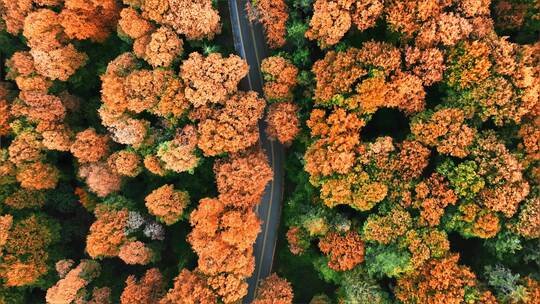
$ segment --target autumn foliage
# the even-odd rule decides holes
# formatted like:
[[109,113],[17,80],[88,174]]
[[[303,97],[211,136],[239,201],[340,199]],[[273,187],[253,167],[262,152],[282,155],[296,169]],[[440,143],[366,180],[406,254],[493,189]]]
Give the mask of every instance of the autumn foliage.
[[169,141],[163,142],[157,151],[157,156],[163,164],[163,168],[169,170],[176,172],[192,171],[198,164],[199,158],[195,153],[195,149],[197,145],[198,141],[195,127],[191,125],[187,125],[183,129],[179,131],[173,139]]
[[209,304],[217,302],[217,298],[213,291],[209,288],[205,278],[196,271],[192,272],[184,268],[174,280],[174,285],[166,294],[159,303],[162,304],[185,303],[194,303]]
[[53,286],[47,290],[46,299],[47,303],[53,304],[70,303],[75,301],[81,297],[81,290],[85,288],[90,281],[98,276],[100,271],[100,264],[92,260],[82,260],[77,267],[72,269],[61,279]]
[[425,122],[420,118],[411,124],[411,132],[417,137],[419,141],[429,146],[436,146],[439,153],[461,158],[466,157],[469,153],[469,147],[473,142],[476,130],[464,124],[465,116],[462,110],[448,108],[450,109],[442,109],[436,112]]
[[[303,167],[308,174],[304,179],[291,168],[292,180],[300,183],[289,199],[287,210],[294,214],[288,223],[287,239],[292,253],[311,260],[323,279],[340,287],[336,297],[343,303],[388,303],[392,297],[379,288],[389,287],[401,303],[478,303],[535,302],[528,298],[524,281],[502,293],[512,273],[485,284],[486,276],[458,263],[458,252],[468,266],[528,260],[525,243],[538,238],[538,132],[540,77],[538,50],[538,6],[526,1],[455,1],[451,2],[407,1],[338,1],[316,0],[306,18],[291,14],[290,35],[294,50],[290,58],[302,63],[305,42],[294,35],[302,33],[320,49],[309,53],[317,59],[311,67],[314,79],[304,80],[304,70],[299,73],[308,93],[293,92],[295,97],[310,96],[312,103],[298,106],[310,116],[306,121],[310,137],[293,153],[303,153],[303,158],[290,162]],[[355,243],[362,243],[357,262],[341,265],[337,257],[346,256],[348,246],[355,248]],[[493,261],[478,252],[479,247],[498,257]],[[398,279],[395,287],[381,282],[388,277]],[[479,246],[474,250],[457,245],[462,242]],[[358,239],[339,242],[351,234],[358,234]],[[297,8],[302,8],[302,3],[294,2]]]
[[[197,210],[192,213],[190,219],[193,229],[188,239],[199,258],[199,269],[202,273],[212,276],[214,280],[214,288],[221,297],[226,298],[226,302],[233,302],[242,297],[247,290],[247,284],[239,280],[250,275],[254,268],[254,262],[252,254],[252,246],[259,231],[260,222],[255,213],[248,209],[231,210],[227,211],[224,202],[214,199],[205,198],[201,201]],[[233,290],[227,290],[228,280],[238,280],[239,289]]]
[[53,189],[56,187],[58,180],[58,170],[54,166],[40,162],[35,162],[30,164],[21,166],[18,171],[16,177],[22,188],[37,190],[48,189]]
[[203,0],[204,1],[182,0],[168,0],[164,1],[147,1],[141,7],[143,17],[161,24],[169,26],[175,30],[179,34],[185,35],[187,39],[191,39],[213,38],[215,34],[219,33],[221,29],[220,17],[217,11],[213,7],[211,1]]
[[96,257],[117,256],[120,250],[120,246],[126,242],[127,238],[124,232],[127,225],[128,213],[126,209],[117,211],[106,207],[107,206],[100,206],[95,210],[96,220],[91,227],[87,239],[86,249],[89,255],[94,258]]
[[264,59],[261,63],[261,72],[263,73],[265,80],[264,88],[263,89],[265,96],[268,100],[287,101],[292,99],[293,95],[293,90],[297,83],[298,68],[297,68],[288,60],[280,56],[272,56]]
[[198,141],[198,147],[203,151],[205,155],[212,156],[227,152],[232,153],[244,150],[255,144],[259,139],[258,121],[262,116],[264,110],[265,102],[261,99],[253,92],[241,92],[234,95],[225,101],[223,109],[210,109],[200,120],[198,127],[199,138]]
[[157,217],[162,221],[168,225],[174,224],[182,216],[183,210],[186,206],[189,200],[189,196],[186,192],[174,190],[173,185],[165,185],[152,191],[145,199],[146,205],[149,210],[149,212]]
[[355,2],[351,1],[337,1],[317,0],[314,4],[314,14],[310,24],[310,28],[306,35],[309,39],[319,40],[322,46],[326,46],[336,44],[350,28],[354,24],[361,31],[374,26],[377,19],[381,16],[384,7],[382,1],[376,0],[359,1]]
[[246,208],[250,208],[258,204],[263,194],[266,185],[272,178],[272,171],[268,164],[267,156],[262,151],[251,151],[244,153],[235,155],[227,160],[223,160],[215,164],[214,169],[218,190],[220,194],[220,199],[230,205]]
[[[74,0],[68,2],[60,14],[48,8],[41,8],[34,10],[31,4],[30,9],[24,17],[22,32],[27,40],[37,73],[52,80],[58,79],[65,81],[79,68],[85,63],[87,56],[83,53],[76,50],[74,46],[68,39],[83,39],[92,38],[102,40],[108,35],[108,33],[105,22],[97,25],[88,23],[100,21],[92,21],[88,14],[96,13],[96,8],[91,5],[85,7],[89,10],[84,11],[84,3]],[[104,1],[109,3],[109,14],[114,18],[116,8],[115,1]],[[90,18],[85,21],[85,17]]]
[[58,227],[58,223],[44,214],[37,213],[21,218],[15,219],[9,214],[1,217],[0,224],[2,230],[1,245],[3,262],[1,268],[0,276],[4,281],[7,287],[34,285],[41,278],[47,274],[50,261],[49,251],[51,246],[58,242],[58,235],[56,235]]
[[120,19],[118,23],[119,30],[121,34],[125,35],[134,40],[133,45],[134,53],[139,57],[145,59],[148,63],[154,67],[169,67],[173,62],[177,56],[181,55],[183,48],[183,41],[174,30],[167,26],[162,26],[156,29],[150,20],[145,19],[138,11],[133,8],[124,8],[120,13]]
[[121,176],[110,167],[107,163],[103,162],[99,162],[81,166],[79,169],[79,175],[86,183],[89,189],[99,197],[104,197],[116,191],[120,190],[121,184]]
[[283,144],[291,144],[295,137],[300,131],[300,123],[297,114],[298,108],[294,103],[284,102],[271,104],[266,117],[267,127],[266,132],[270,138],[277,140]]
[[465,297],[466,288],[476,285],[475,276],[468,267],[457,264],[459,257],[457,254],[443,259],[440,261],[432,261],[428,263],[421,269],[417,273],[410,276],[405,276],[399,280],[396,289],[396,295],[398,299],[405,303],[415,303],[418,301],[428,303],[461,303]]
[[329,51],[324,58],[316,62],[312,69],[315,75],[316,82],[315,95],[316,103],[329,106],[333,104],[352,110],[358,109],[365,113],[374,113],[378,108],[385,107],[396,108],[408,114],[416,113],[424,109],[425,93],[421,78],[408,71],[401,70],[401,51],[390,44],[383,42],[369,41],[364,43],[361,49],[349,48],[344,52]]
[[10,129],[8,122],[9,122],[10,114],[9,93],[9,89],[7,83],[1,82],[0,83],[0,113],[2,118],[0,118],[0,136],[4,136],[8,134]]
[[186,61],[183,62],[180,74],[183,80],[189,85],[186,89],[185,94],[186,98],[196,107],[200,107],[209,103],[222,103],[226,101],[228,96],[236,92],[239,81],[248,73],[248,65],[236,55],[232,55],[227,58],[223,58],[220,53],[212,53],[206,57],[198,53],[191,53]]
[[[249,19],[247,36],[230,36],[237,24],[229,20],[225,2],[208,0],[0,0],[0,265],[0,303],[101,304],[209,304],[266,303],[437,304],[538,304],[540,289],[538,279],[540,223],[540,7],[538,0],[305,0],[249,1],[238,12],[242,26]],[[272,274],[264,279],[265,271],[255,249],[275,250]],[[275,214],[259,219],[260,203],[271,204],[272,212],[281,212],[277,240],[273,245]],[[254,246],[264,222],[266,226],[262,246]],[[265,38],[270,52],[257,44]],[[247,49],[255,40],[255,55]]]
[[278,277],[275,273],[272,274],[263,281],[259,287],[257,295],[253,303],[260,304],[267,304],[271,303],[280,304],[293,304],[293,293],[292,288],[289,282],[285,279]]
[[288,60],[280,56],[273,56],[264,59],[261,64],[261,72],[263,73],[265,81],[263,89],[266,99],[272,103],[269,107],[266,116],[267,127],[266,132],[271,139],[277,140],[283,144],[290,145],[296,136],[300,131],[300,122],[298,116],[298,108],[293,101],[293,92],[297,84],[298,69]]
[[99,42],[103,42],[114,28],[116,20],[117,22],[119,11],[119,6],[117,2],[113,0],[104,0],[88,2],[80,0],[68,0],[64,2],[64,8],[60,14],[61,24],[65,29],[66,35],[71,39],[76,39],[80,40],[89,39]]
[[266,185],[272,179],[272,172],[262,151],[252,150],[237,154],[217,162],[214,168],[219,194],[217,198],[205,198],[200,201],[197,209],[190,214],[190,221],[193,229],[188,238],[194,250],[198,255],[198,270],[202,274],[208,276],[207,282],[215,295],[219,296],[226,303],[233,303],[246,295],[248,286],[244,280],[254,271],[253,245],[260,229],[260,221],[252,208],[260,201]]
[[144,242],[136,241],[131,241],[123,244],[120,248],[118,253],[118,257],[127,264],[133,265],[138,264],[145,265],[149,263],[153,259],[153,254],[152,250],[145,246]]
[[251,8],[250,2],[247,2],[246,10],[252,10],[251,12],[250,21],[259,21],[264,26],[267,44],[272,48],[278,48],[284,46],[286,42],[286,32],[287,30],[286,26],[289,16],[288,7],[285,1],[281,0],[275,1],[261,0],[263,1],[257,1],[255,6]]
[[120,297],[120,303],[125,304],[144,303],[157,304],[163,295],[165,290],[164,286],[163,277],[158,268],[152,268],[147,270],[143,277],[138,280],[135,276],[129,276],[126,280],[126,285]]
[[76,135],[75,140],[70,149],[73,155],[77,158],[79,162],[84,163],[89,163],[96,162],[103,158],[107,154],[108,150],[108,138],[105,136],[101,136],[92,129],[88,129],[82,132],[81,132]]
[[107,161],[109,167],[121,175],[132,177],[136,176],[140,173],[141,169],[141,160],[139,155],[134,152],[129,151],[125,150],[121,150],[110,155]]
[[329,256],[328,266],[333,269],[342,271],[345,270],[349,270],[353,268],[364,260],[364,244],[358,233],[353,232],[349,232],[343,236],[333,233],[327,234],[324,239],[321,239],[319,243],[319,247],[321,251]]

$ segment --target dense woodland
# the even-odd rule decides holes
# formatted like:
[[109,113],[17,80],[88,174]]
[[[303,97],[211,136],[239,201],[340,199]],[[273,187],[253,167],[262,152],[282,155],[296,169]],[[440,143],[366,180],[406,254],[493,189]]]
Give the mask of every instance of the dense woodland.
[[[540,1],[531,0],[252,0],[245,7],[251,22],[262,24],[272,56],[264,59],[260,67],[265,84],[262,94],[237,89],[250,67],[234,50],[226,0],[0,0],[0,303],[101,304],[181,304],[240,303],[248,292],[247,280],[255,270],[253,248],[262,221],[254,211],[274,173],[259,142],[265,136],[286,146],[286,185],[278,246],[274,261],[274,273],[259,284],[253,304],[328,303],[359,304],[540,304]],[[260,132],[259,121],[266,121],[266,129]]]

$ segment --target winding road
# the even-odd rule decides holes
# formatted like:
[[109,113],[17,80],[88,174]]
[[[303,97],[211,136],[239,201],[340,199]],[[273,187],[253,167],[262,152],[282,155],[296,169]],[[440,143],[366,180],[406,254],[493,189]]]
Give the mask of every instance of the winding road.
[[[252,277],[248,279],[249,289],[248,295],[244,299],[244,303],[252,303],[259,281],[271,274],[281,213],[281,204],[283,196],[284,168],[284,147],[277,142],[268,140],[265,132],[266,124],[262,119],[259,124],[262,146],[266,153],[273,171],[273,180],[267,186],[262,200],[255,210],[262,221],[261,232],[258,236],[254,247],[255,263],[255,270]],[[241,57],[246,60],[250,67],[248,76],[241,81],[240,85],[243,90],[251,90],[257,92],[262,96],[263,79],[260,69],[261,62],[268,54],[262,27],[259,23],[252,24],[248,19],[246,11],[246,0],[228,0],[235,48]]]

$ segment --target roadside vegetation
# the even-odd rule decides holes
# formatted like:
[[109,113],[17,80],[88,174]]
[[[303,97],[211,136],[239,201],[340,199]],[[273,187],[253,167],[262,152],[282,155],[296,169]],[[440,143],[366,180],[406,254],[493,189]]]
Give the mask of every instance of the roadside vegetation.
[[[247,280],[255,269],[253,246],[262,224],[255,211],[274,173],[259,143],[262,135],[286,147],[285,195],[273,274],[261,282],[252,304],[276,303],[537,304],[540,298],[540,6],[536,0],[459,0],[449,1],[371,0],[249,0],[245,9],[252,23],[261,23],[272,55],[262,61],[263,93],[240,91],[239,84],[249,71],[248,63],[235,53],[226,0],[0,0],[0,303],[101,304],[180,304],[240,303],[248,291]],[[258,129],[264,119],[267,128]]]

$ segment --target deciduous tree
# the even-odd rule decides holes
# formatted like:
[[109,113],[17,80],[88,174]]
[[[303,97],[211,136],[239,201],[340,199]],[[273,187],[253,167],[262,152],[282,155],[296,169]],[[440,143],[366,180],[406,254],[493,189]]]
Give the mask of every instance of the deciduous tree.
[[205,277],[196,271],[192,272],[184,268],[174,280],[174,286],[169,290],[165,296],[159,303],[162,304],[173,304],[177,303],[196,304],[212,304],[217,302],[216,294],[209,288]]
[[17,175],[17,180],[23,188],[32,190],[53,189],[55,188],[58,182],[59,176],[59,172],[57,168],[49,164],[41,162],[35,162],[30,164],[26,164],[18,168]]
[[220,17],[217,10],[214,9],[211,1],[207,0],[146,0],[142,6],[143,16],[159,23],[170,26],[179,34],[184,34],[188,40],[199,40],[205,38],[211,39],[221,31]]
[[226,204],[242,208],[249,209],[258,204],[261,199],[268,182],[272,179],[273,175],[266,156],[262,150],[255,150],[245,153],[236,154],[227,159],[220,160],[215,164],[214,169],[218,190],[220,194],[219,199]]
[[39,279],[46,275],[49,270],[50,265],[47,264],[50,262],[49,246],[54,245],[58,240],[59,227],[57,222],[43,214],[35,213],[25,217],[13,220],[13,217],[7,216],[2,217],[2,237],[4,242],[2,256],[2,261],[0,275],[3,278],[5,286],[9,287],[20,286],[18,287],[35,285]]
[[82,260],[78,266],[68,272],[66,276],[58,281],[56,284],[47,290],[46,299],[47,303],[54,304],[58,304],[71,303],[75,301],[79,294],[79,292],[87,286],[89,282],[99,276],[100,270],[100,265],[96,261],[90,260]]
[[121,246],[118,253],[118,257],[127,264],[132,265],[138,264],[145,265],[151,262],[154,257],[154,252],[149,248],[141,241],[128,241]]
[[412,274],[408,274],[398,279],[395,291],[396,297],[404,303],[454,303],[456,304],[464,302],[466,289],[475,286],[475,276],[468,267],[457,264],[460,255],[456,254],[439,260],[432,260],[420,269]]
[[355,149],[360,143],[360,139],[359,132],[366,123],[354,112],[349,113],[341,108],[337,108],[327,116],[326,111],[319,109],[313,110],[307,124],[311,131],[311,136],[319,139],[309,146],[306,152],[305,157],[306,162],[305,169],[311,176],[312,182],[316,182],[320,176],[328,176],[334,173],[345,174],[350,172],[355,162]]
[[161,221],[168,225],[172,225],[178,221],[182,215],[184,209],[189,202],[189,196],[187,192],[174,190],[173,185],[165,185],[152,191],[145,199],[145,204],[151,214],[155,215]]
[[287,280],[279,277],[274,273],[264,279],[264,280],[260,285],[256,297],[252,304],[293,304],[293,292],[291,284]]
[[194,126],[190,125],[187,125],[178,131],[175,137],[171,140],[162,142],[159,146],[157,152],[157,156],[163,164],[163,168],[169,170],[179,173],[182,172],[192,172],[199,163],[200,159],[195,151],[198,141],[197,136],[197,132]]
[[232,153],[241,151],[255,144],[259,139],[258,121],[261,117],[263,113],[265,104],[264,100],[258,97],[256,93],[251,91],[246,93],[240,92],[234,95],[227,100],[222,109],[212,109],[207,117],[199,122],[198,129],[199,136],[198,143],[198,147],[208,156],[214,156],[223,153],[228,152]]
[[263,74],[265,79],[265,83],[263,88],[265,96],[268,100],[289,101],[292,97],[292,91],[297,83],[298,69],[290,62],[286,59],[280,56],[272,56],[264,59],[261,63],[261,71]]
[[476,129],[469,127],[465,122],[465,114],[463,110],[452,108],[438,110],[432,114],[423,114],[415,119],[411,125],[411,131],[419,141],[427,145],[436,147],[438,152],[449,155],[462,158],[466,157],[470,152],[470,148],[473,142],[476,133]]
[[190,54],[188,59],[183,61],[180,72],[180,76],[188,86],[185,88],[185,96],[196,108],[211,103],[224,103],[230,95],[237,91],[237,86],[240,80],[248,74],[248,66],[246,62],[236,55],[231,55],[224,59],[220,53],[212,53],[205,57],[199,53],[194,52]]
[[117,256],[120,250],[120,248],[127,240],[125,233],[128,217],[128,213],[127,209],[115,210],[111,207],[104,205],[98,205],[95,210],[96,221],[91,225],[86,242],[86,250],[92,258],[99,258]]
[[120,304],[134,304],[139,303],[158,304],[165,293],[165,286],[162,274],[157,268],[151,268],[145,272],[144,276],[138,280],[134,275],[130,275],[126,280],[126,286],[122,292],[120,299]]
[[104,197],[116,191],[120,190],[121,182],[121,176],[108,166],[108,164],[103,162],[93,163],[84,165],[79,168],[78,175],[85,180],[87,185],[90,190],[100,197]]
[[349,231],[344,236],[334,232],[327,233],[324,238],[319,241],[319,247],[323,253],[329,257],[328,266],[332,269],[339,271],[351,270],[357,265],[364,261],[364,244],[359,234],[353,231]]
[[[256,18],[264,26],[267,44],[272,48],[278,48],[284,46],[286,42],[286,33],[287,29],[286,26],[289,16],[288,8],[286,2],[282,0],[274,1],[262,0],[256,2],[255,11],[254,13]],[[249,9],[249,6],[245,9]]]
[[394,209],[386,215],[370,215],[364,224],[362,238],[367,241],[377,242],[385,245],[397,240],[397,238],[404,235],[412,226],[412,217],[406,210]]
[[110,168],[119,174],[130,177],[134,177],[138,175],[142,170],[141,165],[141,159],[139,155],[133,151],[125,150],[121,150],[114,153],[109,156],[107,162]]
[[267,125],[266,132],[270,138],[276,140],[285,145],[290,145],[300,131],[300,122],[298,116],[298,108],[293,102],[280,102],[278,103],[274,103],[270,105],[266,118]]
[[105,157],[109,150],[108,145],[108,137],[105,135],[98,135],[94,129],[90,128],[78,133],[76,137],[74,142],[70,148],[71,153],[75,156],[80,163],[91,163],[96,162],[100,160]]
[[515,227],[518,233],[523,236],[529,238],[536,238],[540,237],[540,198],[534,197],[525,202],[523,207],[519,215],[517,223]]
[[103,42],[114,28],[118,18],[120,8],[116,0],[96,0],[91,2],[80,0],[65,0],[63,8],[59,15],[61,25],[64,27],[64,31],[69,38],[81,40],[89,39],[96,42]]

